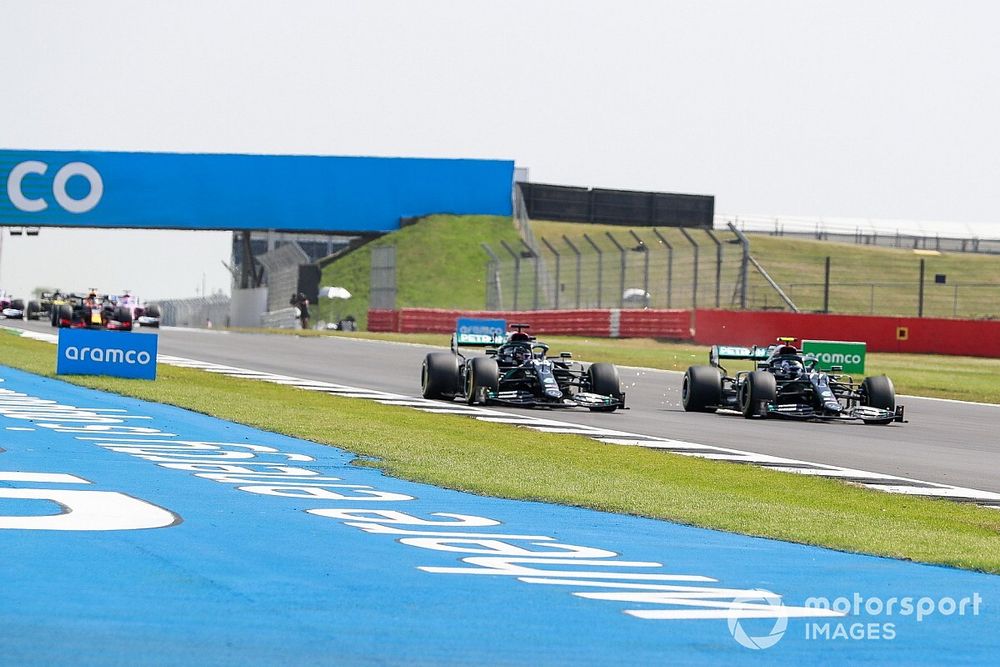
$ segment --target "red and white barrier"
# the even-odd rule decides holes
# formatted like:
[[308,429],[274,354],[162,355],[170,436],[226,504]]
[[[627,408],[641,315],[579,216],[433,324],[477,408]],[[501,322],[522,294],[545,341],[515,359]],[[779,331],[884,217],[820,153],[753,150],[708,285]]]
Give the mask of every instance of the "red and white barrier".
[[893,352],[926,353],[1000,358],[1000,320],[973,320],[814,314],[779,312],[715,310],[652,310],[608,309],[521,311],[470,311],[420,308],[405,308],[398,310],[369,310],[368,327],[370,331],[387,331],[407,333],[451,333],[458,317],[482,317],[529,324],[533,334],[590,336],[614,338],[631,338],[642,337],[710,344],[748,345],[768,343],[780,336],[793,336],[801,339],[865,341],[869,352]]

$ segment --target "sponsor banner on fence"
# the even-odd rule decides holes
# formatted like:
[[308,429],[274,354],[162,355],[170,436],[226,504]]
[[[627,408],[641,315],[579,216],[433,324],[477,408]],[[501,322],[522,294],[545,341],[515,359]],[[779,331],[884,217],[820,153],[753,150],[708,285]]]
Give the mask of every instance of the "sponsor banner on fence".
[[828,341],[819,340],[802,340],[802,353],[807,358],[815,358],[817,362],[817,368],[828,372],[834,366],[840,366],[845,373],[864,373],[865,367],[866,344],[862,342]]
[[460,345],[490,345],[503,343],[506,333],[506,319],[458,318],[456,324],[456,343]]
[[59,335],[56,374],[100,375],[155,380],[158,337],[153,334],[134,334],[99,330],[77,329],[61,329]]

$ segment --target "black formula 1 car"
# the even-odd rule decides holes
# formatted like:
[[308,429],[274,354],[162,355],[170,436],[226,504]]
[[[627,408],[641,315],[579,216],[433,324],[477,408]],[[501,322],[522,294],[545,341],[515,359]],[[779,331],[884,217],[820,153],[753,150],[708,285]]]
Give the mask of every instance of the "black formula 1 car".
[[85,298],[74,294],[64,296],[61,303],[52,305],[52,325],[61,328],[87,328],[123,331],[132,331],[133,325],[132,313],[129,308],[117,305],[107,297],[99,298],[92,294]]
[[587,366],[571,360],[572,354],[563,351],[557,359],[547,357],[549,346],[524,332],[530,326],[523,324],[513,324],[514,331],[491,341],[499,347],[485,349],[485,355],[463,355],[457,336],[452,338],[452,353],[429,353],[423,362],[421,378],[422,394],[425,398],[453,400],[459,398],[470,404],[498,404],[511,406],[561,408],[584,407],[596,412],[612,412],[625,406],[625,395],[622,391],[617,367],[608,363],[594,363]]
[[[769,346],[737,347],[713,346],[710,353],[710,365],[690,366],[683,377],[682,400],[684,410],[694,412],[714,412],[718,409],[736,410],[746,418],[767,417],[806,420],[842,420],[884,425],[903,421],[904,407],[896,404],[893,382],[886,375],[865,377],[859,385],[851,376],[840,373],[841,367],[833,366],[828,373],[817,369],[817,360],[802,354],[794,345],[795,338],[778,338],[778,344]],[[739,372],[732,377],[720,363],[722,359],[755,360],[756,370]]]

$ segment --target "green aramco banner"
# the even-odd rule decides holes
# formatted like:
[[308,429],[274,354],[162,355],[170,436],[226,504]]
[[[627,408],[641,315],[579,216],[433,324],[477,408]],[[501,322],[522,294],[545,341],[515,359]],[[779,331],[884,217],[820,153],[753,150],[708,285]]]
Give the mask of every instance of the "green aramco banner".
[[817,359],[817,369],[827,371],[832,370],[832,366],[838,366],[846,373],[864,374],[865,365],[866,343],[861,342],[828,341],[814,340],[802,340],[802,351],[804,357]]

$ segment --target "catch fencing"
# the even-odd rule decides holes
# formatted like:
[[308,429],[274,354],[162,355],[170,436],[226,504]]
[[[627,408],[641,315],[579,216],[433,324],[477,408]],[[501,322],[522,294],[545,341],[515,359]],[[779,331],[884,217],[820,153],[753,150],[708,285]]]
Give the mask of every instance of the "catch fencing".
[[230,308],[231,300],[229,296],[220,294],[206,297],[161,300],[154,302],[159,306],[161,314],[161,326],[171,326],[201,328],[224,327],[229,326]]
[[757,236],[749,238],[732,224],[728,231],[646,228],[578,233],[572,236],[530,238],[515,245],[501,241],[498,247],[483,246],[489,258],[484,278],[486,310],[645,309],[724,309],[967,318],[1000,318],[1000,260],[980,255],[976,257],[949,255],[930,251],[884,254],[841,252],[836,244],[789,250]]
[[829,220],[787,217],[743,216],[720,216],[715,216],[715,227],[725,228],[730,222],[745,233],[762,233],[767,235],[903,249],[988,254],[1000,254],[1000,236],[995,225],[951,223],[922,223],[915,221],[898,221],[835,219]]
[[715,232],[706,229],[642,228],[555,238],[539,237],[535,249],[523,242],[516,247],[502,241],[499,248],[484,247],[490,257],[485,276],[487,310],[545,310],[607,308],[652,308],[669,309],[706,307],[739,308],[750,285],[747,259],[739,237],[732,232]]

